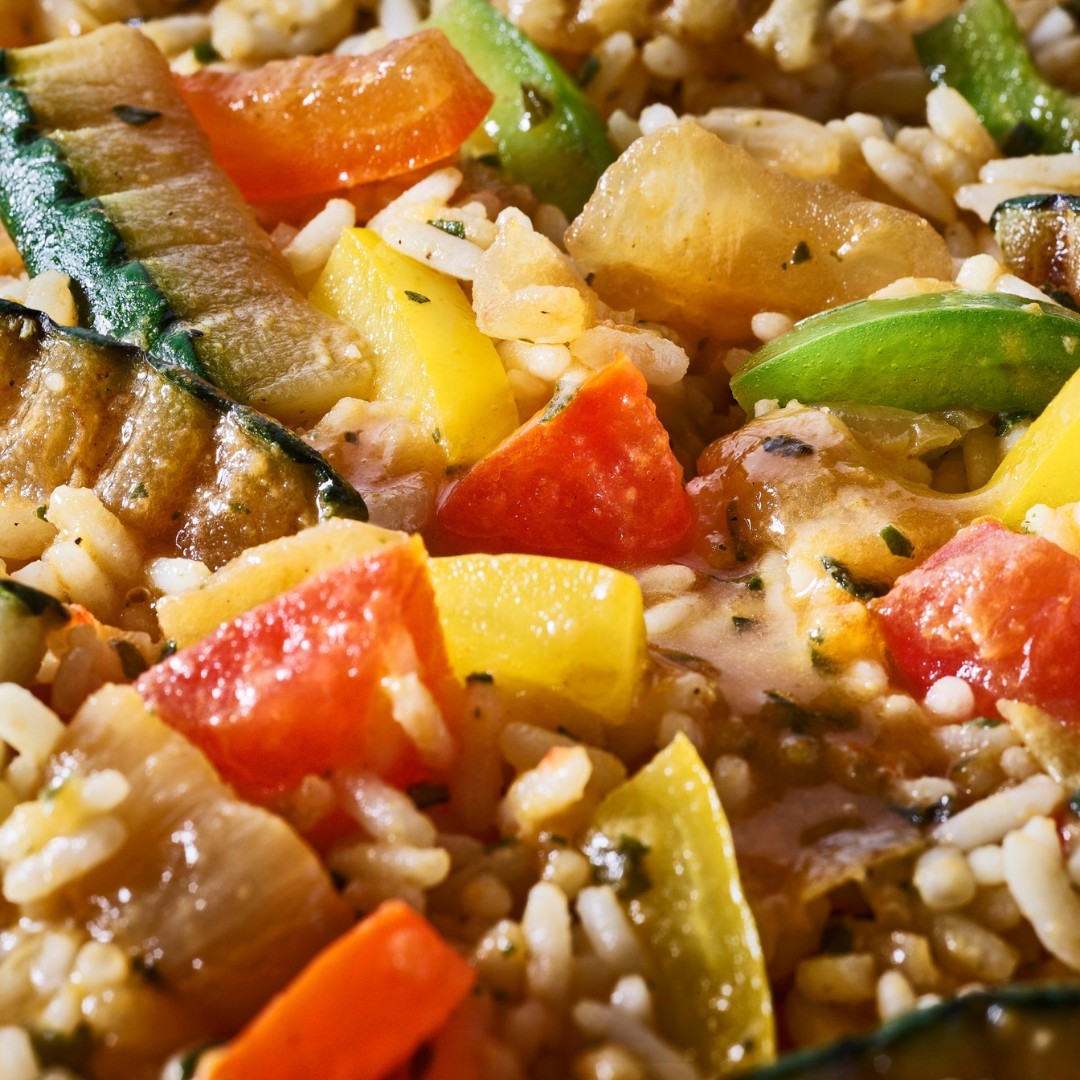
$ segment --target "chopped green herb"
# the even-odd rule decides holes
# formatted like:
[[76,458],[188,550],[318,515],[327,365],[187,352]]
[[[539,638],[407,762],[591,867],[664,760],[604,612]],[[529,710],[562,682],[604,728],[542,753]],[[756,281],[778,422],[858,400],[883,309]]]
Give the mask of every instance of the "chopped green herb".
[[117,654],[125,679],[134,680],[150,667],[139,650],[133,643],[124,639],[117,639],[110,642],[110,645]]
[[418,292],[410,290],[405,290],[405,296],[415,303],[422,304],[430,303],[430,298]]
[[62,1032],[49,1029],[36,1030],[31,1028],[28,1032],[38,1062],[42,1068],[65,1068],[73,1070],[84,1068],[93,1050],[93,1039],[91,1029],[85,1021],[80,1021],[71,1032]]
[[914,551],[914,545],[911,540],[894,525],[888,524],[880,530],[879,535],[892,555],[903,558],[911,558]]
[[836,663],[824,653],[812,645],[810,648],[810,658],[812,666],[815,670],[822,674],[835,674],[838,669]]
[[213,45],[208,39],[197,43],[192,48],[192,53],[195,60],[199,63],[204,65],[216,62],[221,60],[221,56]]
[[176,653],[178,649],[177,642],[173,639],[166,639],[160,647],[158,660],[160,661],[168,658]]
[[790,261],[792,265],[799,265],[813,259],[809,248],[805,241],[799,241],[794,250]]
[[671,663],[687,667],[707,677],[714,677],[718,675],[718,671],[712,663],[700,656],[680,650],[654,647],[652,651],[657,656]]
[[43,505],[37,506],[34,512],[36,517],[41,520],[45,520],[47,507]]
[[1000,718],[988,717],[977,717],[965,722],[963,726],[981,729],[991,729],[1000,726],[1003,722]]
[[407,788],[407,794],[418,809],[423,810],[430,807],[447,803],[450,799],[449,788],[444,784],[435,784],[421,781],[412,785]]
[[507,836],[496,839],[485,844],[484,848],[486,852],[491,852],[516,846],[518,842],[516,838]]
[[734,556],[737,562],[746,562],[750,556],[750,551],[744,535],[743,523],[739,513],[738,499],[731,499],[727,505],[726,510],[726,522],[732,542]]
[[439,444],[441,443],[442,437],[440,429],[437,427],[432,431],[432,436],[434,443]]
[[112,107],[113,113],[123,122],[133,126],[142,126],[160,117],[160,111],[124,104],[119,104]]
[[239,514],[250,514],[251,512],[250,508],[243,502],[236,502],[230,501],[228,505],[231,512]]
[[55,778],[40,790],[38,797],[43,801],[50,802],[55,799],[65,785],[67,778]]
[[533,83],[521,83],[521,93],[524,112],[522,123],[524,130],[529,130],[544,122],[552,114],[554,107],[551,101],[540,88]]
[[865,602],[885,594],[888,590],[888,586],[880,583],[866,581],[855,578],[847,566],[842,562],[824,554],[820,559],[821,564],[838,586],[857,599]]
[[580,741],[578,737],[565,726],[560,724],[556,726],[556,732],[576,742]]
[[813,446],[789,435],[781,435],[765,439],[762,444],[762,448],[769,453],[784,457],[806,456],[814,454]]
[[575,381],[560,380],[556,384],[553,396],[540,419],[540,424],[549,422],[565,409],[568,404],[573,400],[577,393],[580,384]]
[[1016,427],[1032,419],[1032,413],[1021,411],[1005,412],[996,414],[993,420],[995,435],[999,438],[1004,437]]
[[1076,816],[1080,817],[1080,791],[1076,791],[1069,799],[1068,804],[1070,811]]
[[628,900],[641,895],[649,889],[652,883],[644,865],[644,859],[651,849],[640,840],[624,833],[614,842],[602,833],[596,833],[588,840],[583,850],[593,869],[593,878],[596,883],[610,885],[621,899]]
[[893,806],[892,809],[914,825],[923,826],[940,824],[948,820],[955,812],[955,803],[951,796],[946,795],[931,804],[921,807],[905,807]]
[[740,633],[755,626],[758,621],[751,617],[736,615],[732,615],[732,623],[735,630]]
[[764,590],[764,580],[758,575],[752,575],[745,579],[745,584],[748,590],[754,592],[759,592]]
[[816,627],[808,633],[809,640],[814,644],[818,645],[823,644],[826,639],[826,635],[824,631],[821,627]]
[[206,1052],[218,1044],[208,1042],[197,1046],[184,1053],[178,1060],[179,1080],[194,1080],[200,1060]]
[[467,675],[465,679],[466,683],[479,683],[490,684],[494,683],[494,676],[488,672],[472,672]]
[[129,493],[128,498],[132,500],[147,498],[149,493],[144,483],[138,482],[133,487]]
[[453,219],[431,219],[426,223],[456,238],[465,239],[466,235],[464,223],[462,221]]
[[587,87],[595,77],[600,68],[600,60],[594,55],[590,54],[584,60],[579,68],[577,76],[578,85],[583,88]]

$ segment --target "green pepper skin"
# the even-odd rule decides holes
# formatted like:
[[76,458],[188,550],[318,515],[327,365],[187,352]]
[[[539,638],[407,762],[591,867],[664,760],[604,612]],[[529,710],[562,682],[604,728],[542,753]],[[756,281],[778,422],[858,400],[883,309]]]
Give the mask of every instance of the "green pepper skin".
[[1037,1077],[1041,1080],[1074,1080],[1080,1060],[1080,983],[1065,984],[1027,984],[968,994],[907,1013],[872,1033],[784,1057],[778,1064],[750,1073],[744,1080],[916,1080],[1018,1080]]
[[1004,0],[973,0],[963,9],[914,36],[915,48],[927,73],[935,83],[948,85],[959,91],[974,108],[985,126],[1008,156],[1080,152],[1080,111],[1071,97],[1048,82],[1034,64],[1021,31]]
[[514,180],[529,184],[540,199],[558,206],[570,219],[577,215],[593,192],[600,175],[616,158],[607,137],[605,124],[570,77],[556,61],[483,0],[454,0],[431,19],[431,24],[441,29],[497,98],[483,124],[496,145],[501,165]]
[[658,1031],[690,1056],[703,1075],[721,1076],[771,1061],[776,1054],[771,1000],[757,931],[740,885],[730,829],[709,774],[690,741],[681,734],[643,769],[608,795],[597,811],[585,850],[629,849],[642,863],[622,892],[653,970]]
[[857,302],[812,316],[750,355],[732,380],[731,389],[740,406],[750,413],[759,399],[797,400],[805,404],[848,403],[892,406],[919,412],[964,407],[996,412],[1041,412],[1080,365],[1080,316],[1057,305],[1039,303],[1006,294],[953,291]]

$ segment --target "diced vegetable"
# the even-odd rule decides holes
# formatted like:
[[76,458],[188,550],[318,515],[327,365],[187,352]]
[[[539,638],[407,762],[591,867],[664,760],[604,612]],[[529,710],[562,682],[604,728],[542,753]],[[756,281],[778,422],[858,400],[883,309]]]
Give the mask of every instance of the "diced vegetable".
[[493,97],[439,31],[425,31],[365,55],[302,57],[266,64],[253,70],[232,72],[205,69],[177,78],[180,91],[209,137],[213,156],[249,200],[256,201],[322,192],[393,177],[451,155],[483,119]]
[[925,70],[935,83],[948,85],[959,91],[975,109],[980,119],[1007,155],[1080,152],[1080,109],[1067,93],[1048,82],[1037,68],[1028,51],[1024,36],[1005,0],[971,0],[964,8],[914,36],[915,46]]
[[436,1032],[468,994],[475,980],[474,972],[425,919],[399,900],[386,903],[318,956],[200,1075],[210,1080],[384,1080],[397,1067],[405,1064],[423,1041]]
[[639,138],[607,173],[566,238],[571,255],[594,276],[593,285],[614,307],[635,309],[638,317],[672,323],[698,336],[703,330],[720,338],[740,340],[750,336],[750,321],[767,295],[771,309],[799,317],[862,298],[903,276],[953,279],[952,260],[945,243],[928,222],[917,215],[857,196],[830,184],[806,181],[759,166],[744,149],[728,145],[696,124],[687,122]]
[[441,493],[436,522],[453,545],[492,551],[517,551],[633,566],[672,556],[686,549],[691,512],[682,484],[682,471],[647,393],[645,380],[629,361],[622,357],[575,388],[558,390],[551,404]]
[[460,680],[473,675],[489,675],[500,688],[527,696],[546,695],[614,722],[624,721],[634,701],[645,663],[645,631],[641,592],[634,577],[596,564],[524,555],[469,555],[432,559],[428,564],[453,669]]
[[0,684],[8,682],[29,684],[36,674],[46,651],[46,641],[48,633],[70,621],[70,614],[64,605],[50,595],[7,578],[0,578]]
[[473,310],[456,281],[396,251],[369,229],[353,229],[344,231],[310,297],[318,308],[357,327],[374,350],[374,397],[391,402],[412,403],[413,414],[436,444],[444,448],[449,465],[473,464],[517,427],[517,410],[506,372],[490,339],[478,330]]
[[[653,968],[658,1029],[663,1036],[688,1053],[702,1074],[721,1077],[771,1060],[776,1055],[772,1004],[756,927],[741,888],[730,829],[707,769],[688,739],[681,734],[646,767],[610,794],[599,807],[584,847],[601,880],[607,880],[633,904],[634,922]],[[635,863],[627,876],[627,859]]]
[[1014,274],[1075,307],[1080,305],[1080,197],[1063,194],[1024,196],[1007,200],[996,208],[990,222],[1006,264]]
[[196,589],[163,597],[157,604],[158,618],[165,638],[182,649],[205,637],[224,623],[296,586],[309,577],[388,545],[403,542],[405,535],[364,523],[340,520],[324,522],[297,534],[249,548],[214,573]]
[[1075,374],[1066,384],[1008,453],[981,494],[980,512],[994,515],[1012,527],[1019,527],[1029,509],[1038,502],[1055,508],[1080,499],[1080,374]]
[[926,1080],[930,1077],[950,1077],[959,1080],[984,1080],[988,1077],[1044,1077],[1048,1080],[1063,1080],[1073,1074],[1080,1052],[1080,988],[1075,985],[1035,983],[966,993],[934,1005],[916,1008],[874,1032],[787,1056],[775,1065],[747,1075],[746,1080],[870,1080],[883,1075],[892,1080]]
[[811,317],[752,353],[732,379],[731,390],[740,405],[752,414],[754,403],[761,399],[796,400],[809,404],[840,402],[891,406],[917,411],[964,407],[994,412],[1041,412],[1080,365],[1080,316],[1055,305],[1041,304],[1000,293],[975,293],[957,290],[906,297],[863,301]]
[[414,539],[336,566],[222,626],[211,635],[153,667],[137,681],[139,691],[163,719],[203,749],[225,779],[251,801],[265,801],[296,788],[305,776],[364,766],[403,786],[450,766],[454,749],[451,732],[457,727],[458,689],[450,672],[421,543]]
[[[163,360],[204,376],[238,400],[291,423],[314,422],[343,396],[366,396],[371,374],[366,345],[355,331],[315,310],[292,284],[290,273],[231,184],[211,161],[206,140],[180,96],[163,55],[149,39],[132,27],[114,25],[81,37],[4,53],[0,79],[0,103],[6,119],[0,130],[0,215],[32,274],[54,269],[71,277],[82,320],[106,335],[133,343]],[[135,105],[143,121],[131,123]]]
[[976,711],[992,714],[998,697],[1031,703],[1061,718],[1075,717],[1080,704],[1080,655],[1073,644],[1080,629],[1080,560],[1048,540],[1037,536],[1013,533],[994,521],[984,521],[963,531],[918,568],[900,577],[885,598],[871,602],[891,657],[910,684],[922,695],[943,676],[960,676],[975,690]]
[[487,86],[495,93],[495,102],[483,126],[496,144],[501,165],[513,179],[529,184],[540,199],[560,207],[572,219],[592,194],[601,173],[616,159],[603,122],[572,79],[553,58],[536,45],[485,0],[453,0],[432,18],[432,24],[442,29]]
[[204,1032],[226,1033],[246,1020],[317,952],[351,924],[352,910],[338,895],[319,860],[282,819],[240,801],[221,783],[201,753],[151,714],[130,687],[109,686],[90,698],[68,727],[48,780],[62,781],[106,769],[119,770],[132,788],[116,810],[128,836],[115,856],[65,888],[64,899],[76,920],[100,940],[114,940],[143,961],[170,994],[203,1017]]
[[86,332],[54,327],[43,315],[0,299],[0,487],[9,508],[21,504],[29,517],[62,483],[93,487],[148,555],[186,555],[218,566],[250,545],[283,535],[325,516],[366,517],[363,499],[318,453],[282,425],[232,401],[194,375],[140,351]]

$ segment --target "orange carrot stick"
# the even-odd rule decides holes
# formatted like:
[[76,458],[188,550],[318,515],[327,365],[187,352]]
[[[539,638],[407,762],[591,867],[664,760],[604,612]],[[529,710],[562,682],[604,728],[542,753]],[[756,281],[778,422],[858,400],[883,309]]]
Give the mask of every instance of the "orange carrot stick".
[[388,902],[317,956],[291,984],[278,996],[209,1064],[207,1080],[379,1080],[410,1058],[420,1044],[441,1028],[453,1011],[469,994],[476,974],[424,918],[399,901]]

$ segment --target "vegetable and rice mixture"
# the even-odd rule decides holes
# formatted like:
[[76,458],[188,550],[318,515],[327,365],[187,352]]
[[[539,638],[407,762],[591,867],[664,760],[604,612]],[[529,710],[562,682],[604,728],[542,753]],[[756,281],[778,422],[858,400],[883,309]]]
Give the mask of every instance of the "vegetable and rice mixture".
[[671,0],[433,0],[0,0],[0,1078],[307,1080],[790,1077],[1071,1077],[1080,1046],[1080,220],[1080,25],[1072,4],[1042,0]]

